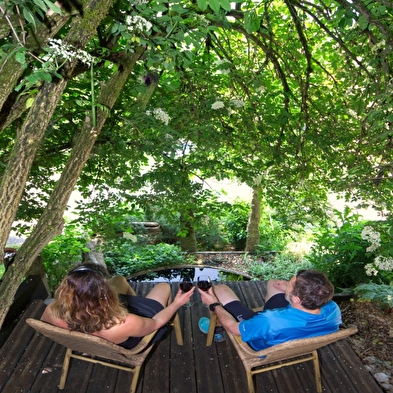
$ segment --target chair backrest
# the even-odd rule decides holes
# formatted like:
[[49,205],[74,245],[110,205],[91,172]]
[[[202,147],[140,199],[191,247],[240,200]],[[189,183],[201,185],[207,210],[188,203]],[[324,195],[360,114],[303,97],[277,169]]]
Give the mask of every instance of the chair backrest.
[[156,331],[144,337],[142,341],[133,349],[126,349],[107,340],[93,335],[69,330],[55,326],[45,322],[31,318],[29,318],[25,321],[38,332],[56,342],[70,349],[90,355],[112,360],[135,366],[142,365],[147,353],[142,353],[148,346]]
[[288,341],[259,351],[254,351],[247,343],[240,341],[238,336],[229,335],[242,361],[247,363],[251,367],[279,361],[308,354],[315,350],[339,340],[343,339],[358,332],[356,327],[349,327],[351,328],[342,329],[336,332],[324,335]]

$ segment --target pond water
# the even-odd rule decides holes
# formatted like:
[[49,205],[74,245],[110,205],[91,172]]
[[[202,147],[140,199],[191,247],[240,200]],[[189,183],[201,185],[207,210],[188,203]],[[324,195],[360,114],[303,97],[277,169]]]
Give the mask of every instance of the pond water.
[[178,282],[187,277],[193,281],[197,281],[197,278],[201,275],[208,275],[213,282],[226,281],[230,281],[249,280],[248,277],[214,268],[202,267],[201,268],[195,267],[185,267],[181,268],[175,268],[158,270],[147,273],[127,278],[131,282]]

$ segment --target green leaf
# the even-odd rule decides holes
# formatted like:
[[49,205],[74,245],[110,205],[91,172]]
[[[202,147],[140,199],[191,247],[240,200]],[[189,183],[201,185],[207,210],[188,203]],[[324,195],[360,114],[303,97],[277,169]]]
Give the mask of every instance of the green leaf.
[[28,8],[24,7],[22,12],[24,17],[25,18],[27,22],[31,23],[35,28],[36,26],[35,19],[33,14],[32,14]]
[[40,8],[45,12],[46,12],[48,7],[45,4],[42,0],[33,0],[34,4],[38,6]]
[[260,19],[255,10],[251,10],[253,11],[246,12],[244,18],[244,26],[248,34],[249,33],[250,34],[259,30],[260,24]]
[[156,5],[151,8],[156,12],[166,12],[168,9],[165,5],[161,4],[157,5]]
[[26,102],[26,108],[30,108],[33,104],[34,102],[34,98],[30,97]]
[[362,15],[361,15],[358,20],[359,27],[363,30],[367,29],[367,28],[369,24],[366,18]]
[[171,6],[171,11],[173,11],[179,14],[182,14],[188,12],[188,9],[185,8],[179,4],[174,4],[176,5]]
[[55,4],[48,0],[43,0],[48,7],[54,12],[60,15],[62,15],[62,10]]
[[27,80],[32,83],[35,83],[43,80],[50,83],[52,81],[52,77],[51,74],[39,71],[40,72],[36,72],[26,77]]
[[220,4],[223,9],[227,11],[230,11],[231,9],[231,4],[229,0],[220,0]]
[[16,61],[20,63],[21,64],[25,64],[26,62],[25,57],[25,53],[23,52],[19,52],[17,53],[16,53],[15,57]]
[[208,0],[197,0],[197,4],[199,8],[203,11],[205,11],[207,8],[208,4]]
[[220,8],[220,0],[209,0],[209,5],[212,10],[217,13],[219,12]]

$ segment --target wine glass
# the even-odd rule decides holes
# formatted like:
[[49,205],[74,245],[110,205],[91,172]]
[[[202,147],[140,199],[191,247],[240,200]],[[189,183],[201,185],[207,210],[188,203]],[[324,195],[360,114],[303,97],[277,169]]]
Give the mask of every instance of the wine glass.
[[[183,293],[190,291],[194,285],[191,279],[186,277],[181,280],[179,286]],[[193,303],[190,301],[188,302],[187,303],[183,305],[187,307],[188,307],[192,305]]]
[[212,284],[209,276],[207,275],[200,275],[197,280],[197,284],[198,288],[206,292],[212,287]]

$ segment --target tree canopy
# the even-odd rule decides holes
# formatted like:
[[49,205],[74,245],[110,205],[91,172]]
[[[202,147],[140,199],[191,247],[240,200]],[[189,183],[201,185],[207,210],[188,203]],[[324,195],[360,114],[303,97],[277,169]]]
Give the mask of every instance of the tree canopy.
[[393,5],[387,0],[271,1],[245,1],[211,0],[181,1],[78,0],[56,3],[49,0],[8,0],[0,2],[0,127],[1,168],[0,199],[1,242],[4,246],[16,219],[33,222],[30,234],[2,279],[0,294],[4,301],[0,324],[20,282],[41,249],[62,229],[64,212],[71,192],[77,187],[85,197],[94,196],[97,211],[120,201],[142,201],[140,190],[145,189],[156,198],[163,198],[182,214],[186,232],[191,229],[203,209],[214,208],[203,181],[207,178],[236,178],[254,188],[289,221],[322,216],[327,191],[344,192],[348,199],[372,201],[378,209],[391,210],[392,83]]

